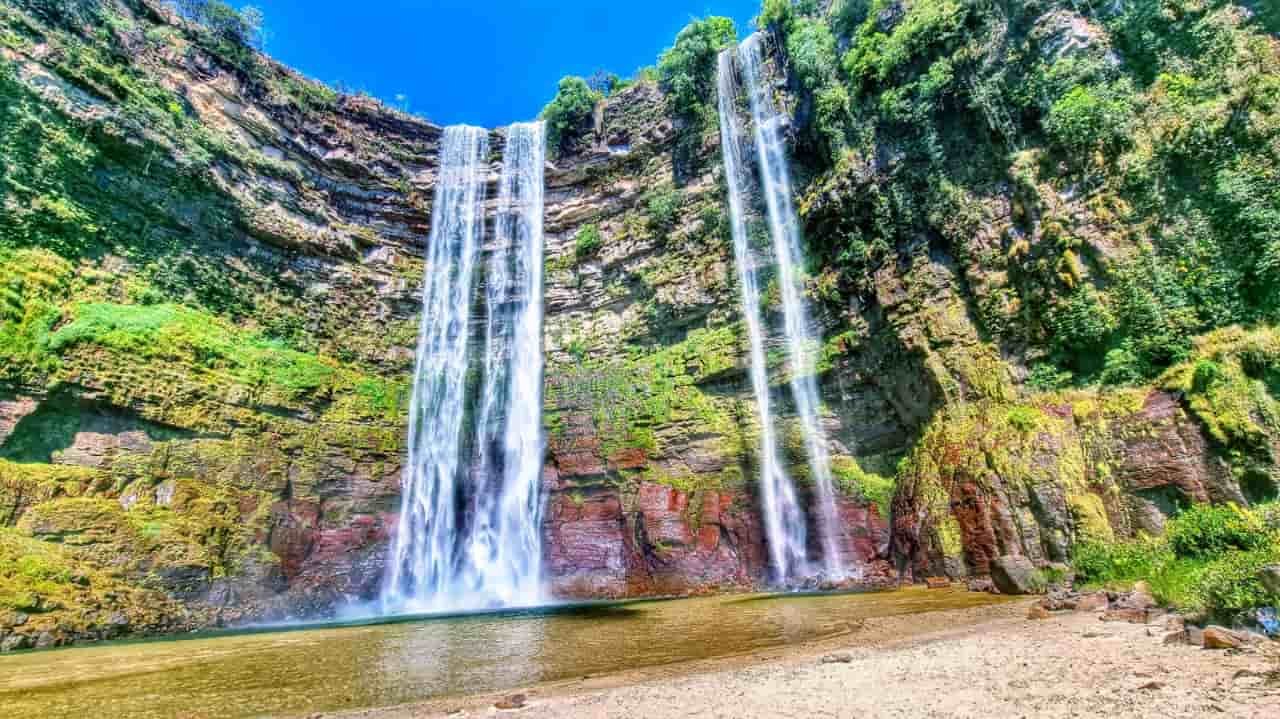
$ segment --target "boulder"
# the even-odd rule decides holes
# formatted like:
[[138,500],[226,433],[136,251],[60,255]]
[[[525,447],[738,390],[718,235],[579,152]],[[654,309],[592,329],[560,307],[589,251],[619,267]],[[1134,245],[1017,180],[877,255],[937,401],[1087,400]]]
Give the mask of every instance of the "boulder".
[[1247,634],[1231,630],[1221,626],[1211,625],[1203,630],[1203,648],[1208,649],[1238,649],[1249,643],[1249,638]]
[[1017,595],[1038,593],[1043,591],[1043,580],[1034,564],[1024,557],[1006,555],[994,559],[990,565],[991,579],[997,589],[1004,594]]

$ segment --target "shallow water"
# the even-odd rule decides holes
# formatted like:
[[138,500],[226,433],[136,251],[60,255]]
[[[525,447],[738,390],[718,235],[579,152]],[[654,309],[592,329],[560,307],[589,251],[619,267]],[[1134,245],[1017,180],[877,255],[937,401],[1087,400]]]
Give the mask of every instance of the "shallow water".
[[633,668],[730,655],[821,638],[848,631],[855,620],[988,604],[996,599],[981,593],[913,588],[891,592],[820,595],[733,595],[690,599],[577,605],[548,610],[434,618],[356,626],[331,626],[149,642],[108,644],[0,657],[0,714],[9,719],[29,717],[242,717],[385,706],[443,696],[503,690],[540,682],[611,673]]

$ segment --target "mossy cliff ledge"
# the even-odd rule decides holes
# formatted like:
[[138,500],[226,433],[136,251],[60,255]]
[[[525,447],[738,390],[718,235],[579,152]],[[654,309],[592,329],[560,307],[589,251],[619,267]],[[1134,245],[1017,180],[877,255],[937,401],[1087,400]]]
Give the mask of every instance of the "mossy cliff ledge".
[[[1078,542],[1153,534],[1190,502],[1251,503],[1276,495],[1280,379],[1274,227],[1280,73],[1273,17],[1228,2],[1136,0],[1083,16],[1068,2],[875,1],[821,4],[767,2],[762,16],[779,103],[788,109],[796,186],[809,260],[805,281],[821,332],[822,415],[839,487],[840,546],[861,583],[986,575],[993,560],[1013,554],[1043,566],[1068,561]],[[396,524],[421,280],[442,129],[358,95],[340,94],[273,63],[224,26],[190,23],[152,0],[11,0],[0,9],[0,649],[12,649],[259,620],[327,616],[345,602],[375,598]],[[757,436],[733,267],[713,97],[714,55],[720,24],[694,24],[654,71],[599,97],[569,81],[594,110],[558,118],[546,178],[545,563],[552,592],[565,598],[682,594],[761,587],[767,562],[755,478]],[[810,502],[800,428],[786,403],[778,408],[785,463]],[[775,337],[769,344],[770,381],[783,387],[789,371]],[[776,324],[777,287],[762,297]]]

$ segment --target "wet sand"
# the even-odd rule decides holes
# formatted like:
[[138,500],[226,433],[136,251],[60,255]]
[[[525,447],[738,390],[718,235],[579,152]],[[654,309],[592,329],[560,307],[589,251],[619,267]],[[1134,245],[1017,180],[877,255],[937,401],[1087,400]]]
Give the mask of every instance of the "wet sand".
[[[628,717],[905,717],[1146,717],[1165,719],[1184,717],[1280,717],[1280,657],[1274,644],[1257,653],[1236,654],[1181,645],[1164,645],[1164,624],[1138,625],[1102,622],[1092,613],[1056,614],[1045,620],[1027,620],[1028,602],[863,620],[853,633],[827,640],[737,656],[532,686],[521,690],[428,702],[387,709],[321,715],[346,719],[400,719],[406,717]],[[494,705],[517,693],[525,695],[522,708],[498,709]]]

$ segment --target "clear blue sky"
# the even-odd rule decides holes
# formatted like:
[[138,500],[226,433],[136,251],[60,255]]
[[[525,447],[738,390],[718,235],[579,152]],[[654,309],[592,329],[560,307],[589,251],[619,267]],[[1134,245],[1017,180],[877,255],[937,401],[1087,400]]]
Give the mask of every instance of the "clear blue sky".
[[750,33],[750,21],[758,12],[760,0],[359,0],[237,0],[236,5],[254,4],[264,11],[268,53],[311,77],[355,91],[362,90],[395,105],[397,94],[407,97],[408,110],[441,124],[466,123],[490,127],[533,118],[554,94],[558,79],[567,74],[587,75],[601,68],[628,78],[636,68],[655,63],[659,53],[671,44],[677,32],[693,17],[724,15],[734,19],[741,38]]

